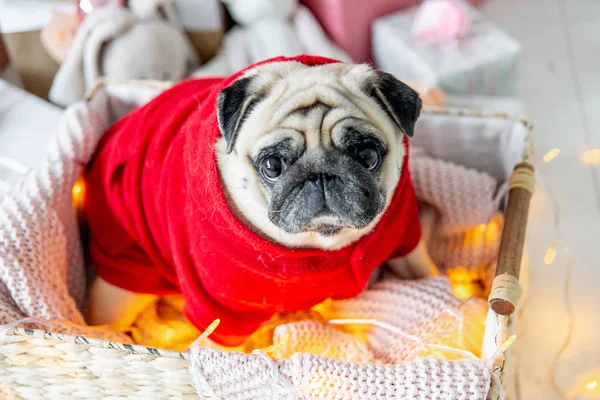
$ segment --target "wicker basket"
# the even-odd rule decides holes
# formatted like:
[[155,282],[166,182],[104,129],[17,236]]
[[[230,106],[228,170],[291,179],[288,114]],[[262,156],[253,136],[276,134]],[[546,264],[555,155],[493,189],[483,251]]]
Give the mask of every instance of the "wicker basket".
[[[18,398],[32,399],[121,398],[211,398],[209,388],[203,387],[205,383],[193,376],[189,354],[115,342],[11,326],[0,327],[0,395],[5,399]],[[533,189],[531,126],[527,120],[502,114],[487,114],[473,111],[437,109],[425,109],[417,128],[416,142],[425,149],[432,135],[447,134],[437,148],[427,148],[433,155],[460,163],[466,147],[481,152],[469,158],[466,166],[486,171],[502,182],[509,182],[509,198],[505,211],[505,223],[497,269],[489,300],[490,306],[486,328],[487,351],[484,346],[483,356],[505,343],[516,327],[514,314],[520,292],[519,278],[529,202]],[[515,398],[516,376],[514,359],[508,351],[496,361],[488,399]],[[98,89],[120,94],[126,99],[129,88],[136,87],[147,92],[146,99],[166,88],[164,84],[152,82],[102,82],[89,94],[88,100]],[[464,131],[469,133],[454,137],[452,132]],[[495,149],[490,144],[489,137],[494,137]],[[481,146],[487,141],[487,148]]]

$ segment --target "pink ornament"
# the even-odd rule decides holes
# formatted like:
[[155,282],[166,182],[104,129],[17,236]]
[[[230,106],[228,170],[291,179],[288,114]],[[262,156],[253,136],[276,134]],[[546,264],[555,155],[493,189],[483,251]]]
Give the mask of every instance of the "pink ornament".
[[64,59],[70,48],[71,44],[81,20],[81,18],[75,13],[67,13],[54,10],[51,18],[48,24],[42,30],[40,34],[41,41],[46,50],[51,57],[60,64]]
[[470,19],[465,9],[461,6],[459,2],[452,0],[428,0],[424,2],[416,13],[412,28],[412,34],[419,40],[428,43],[434,43],[445,42],[455,40],[465,36],[470,26]]

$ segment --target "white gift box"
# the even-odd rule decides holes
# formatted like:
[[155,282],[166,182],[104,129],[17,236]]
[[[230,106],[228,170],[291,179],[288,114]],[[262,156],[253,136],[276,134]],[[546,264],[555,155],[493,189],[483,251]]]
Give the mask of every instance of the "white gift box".
[[514,96],[516,89],[516,68],[521,48],[517,41],[488,21],[482,19],[475,9],[469,8],[468,12],[473,14],[473,25],[466,37],[448,42],[433,44],[425,44],[412,36],[411,31],[417,7],[390,15],[377,20],[373,26],[372,35],[373,57],[377,67],[394,75],[399,79],[426,83],[439,87],[451,94],[506,96]]

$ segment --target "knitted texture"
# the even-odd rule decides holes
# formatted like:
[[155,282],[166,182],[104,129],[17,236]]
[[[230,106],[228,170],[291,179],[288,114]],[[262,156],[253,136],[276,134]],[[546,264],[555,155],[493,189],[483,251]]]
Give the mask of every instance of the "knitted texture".
[[441,219],[438,209],[423,203],[420,210],[420,218],[423,229],[423,238],[428,245],[429,253],[439,269],[445,272],[455,267],[459,266],[471,271],[477,271],[484,275],[496,263],[504,221],[503,213],[497,212],[490,221],[482,219],[479,225],[450,234],[444,234],[435,229]]
[[420,204],[420,219],[422,227],[422,237],[427,244],[430,255],[440,270],[444,272],[451,268],[458,266],[484,273],[494,266],[498,252],[503,224],[503,216],[498,210],[498,205],[494,198],[498,184],[494,178],[485,173],[429,156],[423,149],[413,146],[411,150],[410,169],[416,194]]
[[413,146],[410,161],[409,160],[411,174],[418,199],[422,202],[433,206],[440,213],[440,219],[436,231],[445,235],[463,231],[479,224],[486,223],[493,217],[498,207],[493,200],[497,185],[496,180],[488,174],[443,160],[430,157],[420,148]]
[[452,293],[449,281],[444,276],[415,281],[404,281],[393,279],[385,279],[355,298],[326,303],[323,308],[323,312],[328,318],[377,320],[394,326],[404,333],[404,337],[379,327],[373,327],[366,335],[369,348],[377,359],[387,362],[403,362],[412,360],[416,357],[431,354],[425,344],[439,344],[467,350],[474,354],[479,353],[484,331],[484,320],[487,307],[483,299],[473,298],[466,301],[457,299]]
[[[47,321],[42,327],[53,331],[130,342],[129,336],[97,327],[86,327],[82,314],[86,286],[83,254],[76,217],[72,204],[72,187],[83,165],[88,162],[101,135],[115,118],[114,111],[121,103],[101,90],[89,102],[73,105],[65,113],[44,165],[26,176],[20,185],[0,200],[0,325],[25,317],[40,318]],[[371,328],[365,335],[366,341],[354,340],[349,331],[316,321],[295,322],[274,328],[276,338],[287,337],[290,347],[283,350],[286,356],[318,344],[311,337],[330,343],[313,351],[319,355],[293,355],[291,359],[272,364],[262,357],[220,351],[203,348],[192,353],[197,367],[217,393],[224,398],[272,398],[273,376],[288,381],[287,390],[302,390],[307,398],[326,399],[399,398],[430,399],[459,398],[470,399],[483,398],[489,385],[489,374],[482,364],[473,359],[453,361],[418,357],[431,354],[423,342],[405,339],[382,328]],[[484,307],[483,303],[461,302],[452,296],[448,281],[442,278],[414,282],[385,280],[356,298],[326,304],[328,318],[373,318],[391,324],[407,334],[417,336],[426,342],[462,347],[476,353],[480,340],[476,334],[468,333],[459,338],[456,315],[462,315],[462,332],[471,332],[469,313],[478,314]],[[486,224],[491,216],[487,211],[494,204],[492,187],[482,176],[417,153],[411,166],[419,199],[430,205],[435,214],[421,214],[425,229],[436,233],[436,225],[442,225],[444,233],[430,235],[430,249],[441,258],[443,254],[472,253],[474,249],[463,241],[459,247],[435,238],[450,238],[467,225]],[[321,356],[345,358],[367,364],[355,364]],[[444,185],[448,181],[446,189],[438,191],[423,186]],[[463,216],[458,219],[447,214],[455,211]],[[461,201],[447,200],[447,196],[460,196]],[[451,210],[443,205],[451,203],[457,208]],[[445,253],[436,247],[453,249]],[[483,325],[474,317],[472,324]],[[399,365],[375,365],[394,362]],[[485,195],[475,194],[485,189]],[[470,223],[462,224],[465,217]]]
[[377,359],[364,341],[360,340],[357,335],[340,331],[333,326],[324,322],[320,322],[308,320],[297,322],[289,323],[278,326],[274,331],[273,341],[276,345],[282,347],[275,350],[274,356],[278,358],[288,358],[292,357],[294,353],[310,353],[334,359],[343,360],[361,363],[376,363]]
[[451,361],[429,357],[405,364],[391,365],[377,365],[346,362],[304,353],[294,354],[289,360],[273,361],[264,357],[197,347],[190,353],[191,361],[196,370],[194,374],[203,384],[205,398],[242,399],[266,400],[271,399],[314,399],[325,400],[331,399],[358,400],[371,399],[444,400],[449,399],[484,400],[490,383],[490,373],[483,364],[472,360]]
[[340,331],[338,326],[316,321],[305,321],[285,323],[274,329],[273,343],[281,347],[275,354],[278,358],[288,358],[296,352],[304,352],[347,361],[367,363],[404,363],[424,356],[439,354],[431,351],[427,344],[437,344],[467,350],[474,354],[479,354],[484,331],[484,323],[487,307],[485,301],[475,298],[464,301],[452,296],[450,284],[446,278],[437,277],[418,281],[402,281],[394,279],[385,279],[356,298],[325,303],[317,308],[327,319],[339,319],[376,320],[400,329],[401,334],[387,330],[383,327],[346,325],[347,332]]
[[[244,350],[249,354],[220,350],[209,343],[207,347],[193,347],[190,352],[193,377],[202,394],[209,398],[238,399],[440,399],[484,399],[490,382],[489,372],[484,364],[474,356],[478,354],[482,341],[487,305],[483,299],[460,300],[452,295],[450,282],[444,277],[436,277],[414,281],[402,281],[388,276],[356,298],[323,303],[310,312],[303,312],[278,318],[252,335]],[[468,357],[451,349],[430,346],[438,345],[467,350],[475,355]],[[359,325],[356,320],[361,322],[376,320],[390,326]],[[146,332],[162,331],[160,325],[146,325]],[[389,326],[399,330],[395,332],[389,330]],[[170,302],[176,308],[182,305]],[[341,325],[335,322],[349,322]]]
[[[105,93],[99,93],[91,103],[80,103],[69,108],[63,116],[57,135],[52,142],[43,166],[25,176],[21,183],[1,199],[0,222],[0,324],[9,323],[17,318],[32,317],[56,322],[49,323],[53,330],[64,333],[82,334],[127,342],[131,340],[126,335],[86,326],[82,313],[86,289],[84,259],[76,216],[72,203],[72,187],[80,172],[81,166],[88,162],[100,137],[109,124],[109,96]],[[58,321],[67,321],[66,325]]]

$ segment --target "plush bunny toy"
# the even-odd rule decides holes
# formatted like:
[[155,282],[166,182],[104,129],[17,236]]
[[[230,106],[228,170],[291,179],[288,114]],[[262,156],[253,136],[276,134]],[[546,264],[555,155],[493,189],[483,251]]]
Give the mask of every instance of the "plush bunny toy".
[[300,4],[298,0],[222,0],[232,17],[239,24],[225,35],[219,54],[206,64],[194,72],[193,76],[225,76],[233,73],[259,61],[279,56],[293,56],[301,54],[317,55],[344,61],[351,62],[350,57],[342,50],[330,41],[318,22],[309,10]]
[[177,81],[185,77],[197,66],[198,57],[176,18],[175,12],[166,4],[160,4],[159,0],[149,1],[131,1],[130,8],[106,7],[96,9],[86,17],[79,27],[66,57],[54,79],[49,95],[50,100],[59,105],[65,106],[82,99],[86,91],[101,77],[124,79],[151,79]]

